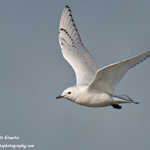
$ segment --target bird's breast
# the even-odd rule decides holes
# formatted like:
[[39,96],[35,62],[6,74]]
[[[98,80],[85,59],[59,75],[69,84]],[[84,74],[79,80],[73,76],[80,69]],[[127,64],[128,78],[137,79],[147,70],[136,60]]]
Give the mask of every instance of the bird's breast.
[[82,93],[76,100],[75,102],[81,105],[83,105],[91,107],[101,107],[110,105],[112,102],[112,98],[106,93]]

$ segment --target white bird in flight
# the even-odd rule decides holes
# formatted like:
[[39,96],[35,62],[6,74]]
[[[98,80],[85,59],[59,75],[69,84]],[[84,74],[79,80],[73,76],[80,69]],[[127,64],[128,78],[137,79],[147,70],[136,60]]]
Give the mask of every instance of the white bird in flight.
[[146,59],[146,58],[150,57],[150,50],[143,53],[134,57],[103,67],[98,69],[95,62],[82,42],[78,31],[74,21],[70,7],[66,5],[62,13],[60,21],[59,30],[59,41],[63,56],[72,67],[74,69],[76,77],[76,85],[75,85],[64,90],[61,95],[55,98],[65,98],[69,100],[78,104],[90,107],[98,107],[111,106],[114,108],[119,109],[123,108],[118,104],[127,103],[131,103],[138,104],[138,102],[134,101],[128,96],[124,95],[120,96],[114,95],[114,91],[115,87],[123,77],[127,71]]

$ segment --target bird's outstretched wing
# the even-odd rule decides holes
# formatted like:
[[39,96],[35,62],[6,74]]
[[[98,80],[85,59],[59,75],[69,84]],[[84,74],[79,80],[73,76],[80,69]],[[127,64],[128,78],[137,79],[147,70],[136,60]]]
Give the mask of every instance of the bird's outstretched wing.
[[89,84],[95,74],[97,69],[94,61],[91,56],[87,50],[84,46],[82,42],[78,31],[74,21],[70,7],[67,5],[66,5],[62,13],[60,21],[59,30],[59,37],[58,35],[60,45],[62,50],[62,53],[64,57],[74,70],[76,75],[76,79],[77,85],[80,85]]
[[89,85],[89,89],[101,91],[99,92],[107,92],[112,94],[114,91],[115,86],[116,86],[123,77],[127,71],[131,68],[132,68],[138,64],[142,62],[147,58],[150,57],[150,50],[131,58],[124,60],[120,62],[115,63],[102,68],[98,69],[95,76],[92,81]]

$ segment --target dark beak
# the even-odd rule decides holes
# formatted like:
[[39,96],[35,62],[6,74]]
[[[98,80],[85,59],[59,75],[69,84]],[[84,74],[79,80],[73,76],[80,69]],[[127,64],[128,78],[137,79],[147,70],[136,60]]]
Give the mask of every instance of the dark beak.
[[60,95],[55,98],[57,99],[62,98],[64,97]]

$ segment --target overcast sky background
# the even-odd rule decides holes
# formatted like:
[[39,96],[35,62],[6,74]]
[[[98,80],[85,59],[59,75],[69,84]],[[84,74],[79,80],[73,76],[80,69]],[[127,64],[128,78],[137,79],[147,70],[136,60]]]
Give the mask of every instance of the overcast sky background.
[[[81,35],[83,41],[95,59],[99,66],[106,65],[140,53],[150,48],[150,0],[106,0],[94,1],[88,0],[84,1],[78,0],[67,1],[53,0],[1,0],[0,3],[0,135],[20,136],[20,140],[13,143],[35,144],[37,150],[89,150],[94,149],[109,150],[125,150],[130,149],[138,150],[150,148],[150,97],[150,59],[146,61],[130,71],[128,73],[116,89],[116,94],[127,94],[136,100],[142,102],[138,105],[129,104],[123,105],[123,110],[116,110],[111,107],[99,108],[88,108],[75,104],[63,99],[57,100],[54,98],[66,88],[73,85],[75,82],[74,74],[71,68],[65,61],[61,55],[59,44],[57,39],[59,19],[65,4],[69,4],[72,9],[74,18]],[[7,143],[0,140],[0,143]]]

